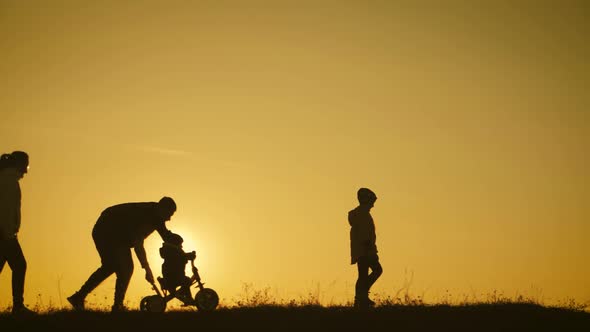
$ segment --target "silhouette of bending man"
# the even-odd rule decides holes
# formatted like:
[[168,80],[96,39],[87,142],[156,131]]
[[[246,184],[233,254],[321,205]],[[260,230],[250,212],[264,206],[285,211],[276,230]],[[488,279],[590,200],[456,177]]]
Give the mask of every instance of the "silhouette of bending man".
[[77,310],[83,310],[86,296],[107,278],[114,273],[116,274],[116,282],[114,300],[112,312],[125,311],[123,302],[133,271],[133,262],[130,248],[133,248],[140,263],[145,272],[145,277],[148,282],[153,283],[154,278],[146,256],[144,240],[156,230],[164,241],[172,234],[166,227],[165,222],[169,220],[176,210],[176,205],[173,199],[169,197],[164,197],[158,202],[145,202],[120,204],[105,209],[97,220],[92,232],[94,242],[101,259],[101,265],[89,278],[78,292],[67,298],[71,305]]
[[[350,233],[351,253],[351,264],[357,264],[358,272],[358,277],[355,287],[355,307],[365,308],[376,305],[368,296],[370,288],[382,274],[382,270],[377,253],[376,241],[375,224],[370,212],[377,198],[374,192],[366,188],[360,188],[357,193],[357,197],[360,205],[348,213],[348,220],[351,227]],[[369,275],[369,269],[371,269],[371,273]]]

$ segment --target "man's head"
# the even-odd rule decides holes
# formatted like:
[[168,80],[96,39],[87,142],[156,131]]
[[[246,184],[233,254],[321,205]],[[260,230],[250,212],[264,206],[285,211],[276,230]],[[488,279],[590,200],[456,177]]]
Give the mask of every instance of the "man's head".
[[27,153],[22,151],[15,151],[10,154],[3,154],[0,158],[0,164],[2,169],[14,169],[17,179],[21,179],[28,171],[29,163],[29,158]]
[[158,209],[160,216],[164,221],[168,221],[175,212],[177,208],[176,204],[172,198],[168,197],[162,197],[158,203]]
[[360,188],[357,192],[357,198],[358,200],[360,205],[365,207],[372,208],[377,198],[376,194],[374,192],[367,188]]

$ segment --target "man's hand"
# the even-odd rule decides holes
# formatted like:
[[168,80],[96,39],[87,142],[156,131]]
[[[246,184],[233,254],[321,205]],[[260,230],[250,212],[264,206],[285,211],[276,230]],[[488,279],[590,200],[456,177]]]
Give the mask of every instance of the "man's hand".
[[153,274],[150,267],[146,267],[145,272],[146,270],[145,279],[151,284],[153,284],[155,282]]

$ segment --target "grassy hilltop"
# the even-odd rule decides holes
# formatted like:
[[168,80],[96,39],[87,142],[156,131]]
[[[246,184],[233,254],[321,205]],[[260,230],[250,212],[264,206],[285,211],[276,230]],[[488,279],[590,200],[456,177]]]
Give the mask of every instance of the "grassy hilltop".
[[135,311],[115,314],[98,311],[75,312],[71,311],[50,311],[35,316],[23,317],[13,316],[8,313],[0,314],[0,330],[5,331],[102,331],[106,332],[125,331],[192,331],[231,330],[262,331],[332,331],[356,329],[370,331],[578,331],[590,331],[590,313],[579,310],[564,308],[554,308],[531,304],[508,303],[503,304],[445,305],[398,305],[382,306],[369,310],[358,310],[350,307],[292,306],[265,306],[222,308],[210,313],[191,311],[171,311],[161,314],[152,314]]

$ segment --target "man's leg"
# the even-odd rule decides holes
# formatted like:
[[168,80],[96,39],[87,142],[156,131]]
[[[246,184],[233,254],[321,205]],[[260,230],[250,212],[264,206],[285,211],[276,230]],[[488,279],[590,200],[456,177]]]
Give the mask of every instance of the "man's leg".
[[355,306],[357,306],[365,304],[368,297],[368,271],[369,267],[367,258],[368,257],[364,256],[359,257],[357,262],[358,276],[355,287]]
[[127,248],[121,248],[117,253],[117,259],[116,261],[117,265],[115,271],[117,278],[115,288],[115,295],[114,300],[113,311],[117,311],[125,309],[123,304],[125,296],[133,271],[133,262],[131,254],[131,250]]
[[77,292],[68,298],[68,300],[76,310],[80,310],[84,309],[84,303],[86,296],[111,275],[115,272],[115,251],[105,242],[95,239],[95,244],[98,252],[101,258],[101,266],[96,271],[92,273],[88,279]]
[[91,275],[81,288],[76,294],[79,298],[83,299],[99,285],[105,280],[112,274],[114,273],[114,268],[111,266],[106,266],[103,264],[94,272]]
[[7,260],[6,253],[6,248],[5,250],[6,243],[5,245],[6,240],[0,240],[0,273],[1,273],[4,267]]

